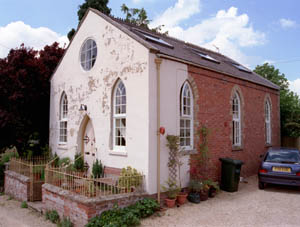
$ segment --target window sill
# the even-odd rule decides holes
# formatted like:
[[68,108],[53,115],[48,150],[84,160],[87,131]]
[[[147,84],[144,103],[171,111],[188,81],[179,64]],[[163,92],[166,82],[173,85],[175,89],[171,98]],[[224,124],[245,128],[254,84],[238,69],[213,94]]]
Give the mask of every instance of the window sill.
[[189,149],[182,151],[181,154],[184,155],[188,155],[197,154],[197,150],[195,149]]
[[127,152],[125,151],[109,151],[109,154],[115,156],[120,156],[127,157]]
[[59,143],[58,145],[58,149],[63,150],[67,150],[68,148],[66,143]]
[[238,151],[236,152],[240,151],[243,151],[243,147],[241,146],[232,146],[232,151]]

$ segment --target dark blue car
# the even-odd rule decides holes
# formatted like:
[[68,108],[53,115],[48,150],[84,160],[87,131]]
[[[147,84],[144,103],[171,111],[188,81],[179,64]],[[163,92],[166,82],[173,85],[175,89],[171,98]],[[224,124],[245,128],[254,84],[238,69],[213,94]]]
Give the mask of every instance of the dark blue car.
[[258,175],[259,185],[259,189],[264,189],[267,183],[276,184],[295,186],[300,186],[300,154],[299,150],[291,148],[270,148],[265,155],[259,169]]

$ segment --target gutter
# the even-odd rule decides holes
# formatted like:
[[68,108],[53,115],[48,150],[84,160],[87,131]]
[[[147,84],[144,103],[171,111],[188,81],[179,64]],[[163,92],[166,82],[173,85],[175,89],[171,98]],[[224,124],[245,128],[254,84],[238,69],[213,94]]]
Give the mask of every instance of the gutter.
[[157,58],[153,61],[155,61],[157,73],[157,200],[160,205],[160,152],[161,154],[160,147],[160,130],[159,132],[160,126],[160,67],[162,60],[161,58]]

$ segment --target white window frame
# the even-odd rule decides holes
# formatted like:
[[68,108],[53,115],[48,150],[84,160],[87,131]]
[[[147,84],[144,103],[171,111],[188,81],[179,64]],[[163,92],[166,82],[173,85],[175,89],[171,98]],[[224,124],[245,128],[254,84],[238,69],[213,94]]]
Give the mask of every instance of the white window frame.
[[[179,127],[180,133],[179,131],[180,143],[180,147],[184,149],[185,150],[192,150],[194,146],[193,147],[194,139],[194,124],[193,117],[194,113],[193,104],[193,95],[192,90],[188,82],[185,82],[182,87],[181,91],[180,92],[180,118]],[[184,98],[189,99],[190,103],[189,104],[184,102]],[[189,128],[186,127],[186,122],[189,120],[190,124]],[[188,89],[188,92],[189,96],[185,96],[185,90]],[[190,145],[186,145],[187,141],[187,139],[190,139]],[[186,134],[189,129],[190,137],[186,136]],[[184,145],[182,145],[182,141],[184,141]],[[184,135],[183,137],[182,135],[182,130]],[[189,109],[189,111],[186,110]]]
[[[126,118],[127,99],[126,92],[126,88],[124,84],[121,80],[119,80],[116,85],[113,92],[113,151],[120,151],[125,152],[126,150],[127,141],[126,138],[126,129],[127,125]],[[125,120],[125,127],[119,127],[123,129],[124,129],[125,145],[117,145],[116,142],[117,142],[116,137],[117,137],[116,132],[117,126],[116,122],[119,120],[123,121],[122,120],[122,119]],[[121,98],[125,96],[125,112],[121,110],[122,113],[117,113],[116,108],[117,110],[117,106],[120,106],[120,107],[124,106],[123,100],[119,105],[118,105],[116,101],[117,99],[117,93],[118,89],[120,90],[119,86],[122,84],[124,87],[124,93],[121,94]]]
[[266,144],[271,144],[271,133],[272,135],[271,128],[271,106],[269,101],[268,99],[265,103],[265,130],[266,140]]
[[[92,38],[88,38],[83,44],[80,50],[80,62],[81,66],[84,71],[90,71],[93,67],[96,61],[98,51],[96,42]],[[88,48],[88,43],[91,42],[91,46],[92,47]]]
[[[232,99],[232,125],[233,129],[232,134],[232,141],[233,146],[241,146],[242,133],[241,132],[241,104],[240,97],[238,93],[239,92],[235,92]],[[237,105],[237,110],[235,110],[235,105]],[[236,112],[238,113],[235,113]]]
[[68,101],[67,96],[65,92],[63,92],[61,96],[60,102],[59,115],[59,144],[63,144],[61,145],[67,144],[68,138],[68,117]]

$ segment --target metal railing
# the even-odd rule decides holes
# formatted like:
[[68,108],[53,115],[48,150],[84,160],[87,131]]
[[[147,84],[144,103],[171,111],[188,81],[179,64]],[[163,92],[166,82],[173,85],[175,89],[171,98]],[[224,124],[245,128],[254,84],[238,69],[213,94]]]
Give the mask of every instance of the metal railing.
[[48,158],[42,157],[36,157],[29,159],[27,159],[17,158],[14,157],[10,159],[9,170],[13,171],[22,175],[29,177],[30,186],[29,191],[29,200],[32,201],[37,201],[42,200],[42,196],[41,187],[45,180],[45,169],[48,162]]
[[47,166],[45,170],[46,182],[47,183],[78,194],[88,197],[100,197],[117,194],[128,194],[136,192],[144,192],[144,175],[138,174],[139,175],[113,176],[105,176],[101,178],[94,178],[86,176],[86,172],[76,172],[69,170],[65,168],[56,168]]

